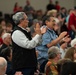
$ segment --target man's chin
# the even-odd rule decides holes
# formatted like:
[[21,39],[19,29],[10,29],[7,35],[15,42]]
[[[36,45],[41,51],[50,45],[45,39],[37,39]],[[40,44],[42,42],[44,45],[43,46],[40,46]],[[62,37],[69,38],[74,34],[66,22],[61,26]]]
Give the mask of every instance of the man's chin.
[[27,28],[29,26],[27,25],[24,27]]

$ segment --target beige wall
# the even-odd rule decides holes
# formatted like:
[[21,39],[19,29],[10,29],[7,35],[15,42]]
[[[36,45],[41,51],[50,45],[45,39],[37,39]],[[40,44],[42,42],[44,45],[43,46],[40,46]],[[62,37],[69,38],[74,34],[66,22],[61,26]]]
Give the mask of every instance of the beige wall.
[[[0,0],[0,11],[3,11],[5,13],[12,13],[13,11],[13,7],[16,1],[17,2],[18,2],[20,6],[23,6],[24,8],[25,2],[27,0]],[[49,2],[48,1],[50,0],[30,0],[31,4],[36,10],[41,9],[44,11],[46,10],[46,6]],[[67,9],[75,7],[74,6],[74,4],[76,4],[76,0],[57,0],[61,3],[60,4],[60,5],[66,7]],[[55,2],[56,0],[52,0]],[[73,2],[75,1],[75,3]]]
[[74,4],[76,7],[76,0],[74,0]]

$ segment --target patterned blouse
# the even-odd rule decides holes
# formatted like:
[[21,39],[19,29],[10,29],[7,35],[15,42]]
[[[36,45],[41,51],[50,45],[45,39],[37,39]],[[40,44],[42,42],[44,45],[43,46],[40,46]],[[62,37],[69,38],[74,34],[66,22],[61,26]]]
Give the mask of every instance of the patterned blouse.
[[58,75],[57,67],[56,64],[50,61],[48,61],[45,67],[45,71],[46,75]]

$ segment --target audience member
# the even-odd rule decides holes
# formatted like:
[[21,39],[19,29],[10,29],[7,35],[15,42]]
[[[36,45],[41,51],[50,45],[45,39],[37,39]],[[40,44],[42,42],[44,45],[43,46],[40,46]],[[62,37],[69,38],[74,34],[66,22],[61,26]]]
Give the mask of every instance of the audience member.
[[6,29],[6,23],[5,19],[1,18],[0,20],[0,24],[5,31]]
[[55,25],[55,20],[53,16],[48,16],[44,17],[44,21],[46,23],[43,25],[47,25],[46,26],[42,28],[47,28],[46,34],[45,32],[42,37],[42,41],[41,45],[37,46],[36,49],[37,51],[38,49],[38,61],[40,64],[41,71],[44,72],[44,67],[48,59],[48,55],[47,51],[48,53],[48,48],[53,47],[51,46],[55,46],[60,47],[59,42],[63,39],[61,38],[65,38],[64,37],[67,33],[68,32],[64,32],[59,35],[59,37],[57,36],[53,29]]
[[12,62],[11,64],[12,56],[12,49],[9,47],[5,47],[7,48],[2,49],[0,55],[0,56],[5,58],[7,61],[7,67],[6,74],[9,75],[14,75],[14,70],[12,68]]
[[62,17],[65,21],[65,19],[67,15],[66,12],[67,14],[66,9],[65,7],[62,7],[60,12],[61,14],[61,19]]
[[19,8],[19,11],[23,11],[23,7],[21,5]]
[[15,14],[18,10],[19,12],[19,6],[17,1],[14,6],[13,11]]
[[28,25],[30,27],[32,23],[33,19],[34,8],[32,7],[29,0],[26,0],[26,5],[24,7],[24,12],[27,14],[29,22]]
[[72,40],[73,39],[75,38],[76,26],[76,15],[75,17],[76,13],[76,8],[75,6],[72,14],[71,14],[69,18],[68,25],[69,34]]
[[71,39],[71,47],[72,47],[76,48],[76,39],[75,37],[72,41]]
[[43,28],[41,32],[40,27],[38,23],[37,22],[35,30],[36,34],[34,38],[33,36],[33,40],[31,37],[30,32],[29,33],[26,29],[28,26],[28,21],[29,23],[27,15],[23,12],[17,12],[17,13],[13,15],[13,19],[16,24],[14,31],[13,29],[12,38],[12,44],[13,52],[12,59],[13,67],[16,71],[16,74],[22,73],[24,75],[34,75],[34,72],[37,66],[37,60],[35,48],[38,44],[41,39],[41,34],[46,32],[45,28]]
[[68,14],[66,18],[66,24],[68,28],[68,23],[70,15],[73,13],[73,9],[69,9],[68,12]]
[[2,36],[6,31],[3,29],[2,28],[0,25],[0,48],[3,43]]
[[0,53],[1,51],[1,50],[11,45],[11,34],[9,33],[4,33],[2,36],[3,43],[0,49]]
[[43,11],[40,9],[41,10],[37,10],[36,14],[36,18],[39,20],[42,20],[43,15]]
[[46,7],[47,11],[54,9],[56,9],[54,4],[53,4],[52,0],[49,0],[49,3]]
[[59,33],[60,31],[60,27],[59,23],[60,23],[59,19],[55,16],[57,16],[57,10],[53,9],[49,11],[48,10],[47,15],[52,15],[55,19],[56,23],[55,21],[54,30],[57,35],[61,34]]
[[35,33],[34,29],[36,25],[36,23],[40,22],[37,20],[39,19],[35,19],[34,18],[33,23],[30,28],[31,34],[33,37],[34,35],[34,31]]
[[61,7],[60,8],[59,1],[55,1],[55,7],[58,12],[59,12]]
[[26,0],[26,4],[24,8],[24,12],[27,14],[31,13],[31,11],[32,13],[34,9],[33,8],[30,4],[30,1],[28,0]]
[[55,9],[51,9],[53,10],[49,10],[47,13],[48,16],[51,15],[56,18],[57,14],[57,10]]
[[59,75],[76,75],[76,69],[75,71],[76,67],[76,62],[71,61],[70,59],[64,58],[65,59],[60,59],[57,64]]
[[[65,59],[61,60],[63,64],[61,64],[61,75],[67,75],[71,74],[75,75],[76,73],[70,68],[76,69],[74,65],[75,65],[74,62],[76,62],[76,38],[75,40],[76,25],[75,27],[76,22],[74,21],[76,21],[75,17],[76,13],[76,7],[74,7],[74,9],[69,10],[69,13],[67,17],[67,13],[65,7],[60,8],[59,1],[55,1],[55,5],[54,5],[52,0],[49,0],[49,4],[47,4],[46,9],[47,9],[46,13],[43,18],[43,15],[43,13],[41,9],[37,11],[32,7],[29,0],[26,0],[26,4],[23,9],[21,5],[20,7],[17,1],[15,4],[13,10],[14,13],[12,17],[14,30],[12,29],[12,25],[11,23],[7,23],[7,19],[3,19],[6,18],[8,14],[7,15],[6,13],[4,18],[0,18],[0,54],[0,74],[3,75],[6,73],[8,75],[34,75],[34,73],[40,74],[44,73],[45,66],[46,68],[45,73],[46,71],[46,75],[53,74],[60,75],[56,64],[60,58],[64,58]],[[71,48],[67,49],[65,48],[68,48],[68,42],[72,39],[71,44]],[[38,63],[39,65],[40,71],[41,72],[37,71],[36,73]],[[13,52],[12,51],[9,47],[12,44]],[[12,42],[11,41],[11,33],[12,35]],[[9,18],[10,22],[11,21],[10,19],[12,18]],[[68,34],[68,29],[69,31],[69,35]],[[69,36],[70,35],[71,38],[69,38]],[[58,48],[60,48],[60,52],[59,50]],[[68,60],[66,59],[70,59],[70,61]],[[11,65],[11,61],[12,59],[12,63]],[[43,20],[43,22],[42,22],[42,18]],[[42,27],[42,23],[43,23],[43,25]],[[5,63],[2,62],[6,61],[5,62]],[[55,55],[54,57],[52,56]],[[13,65],[13,70],[12,68]],[[69,68],[71,69],[66,69]],[[70,71],[72,72],[67,72]],[[58,13],[59,11],[59,15]],[[33,22],[33,26],[32,24]],[[13,55],[11,54],[13,53]],[[13,56],[13,58],[11,57]],[[49,57],[49,61],[48,59]],[[38,58],[38,62],[37,61]],[[7,70],[6,68],[7,66]],[[14,71],[15,69],[15,73]],[[4,74],[3,72],[4,70]],[[60,10],[61,9],[61,12]],[[64,31],[66,32],[63,32]],[[5,58],[2,58],[3,57]],[[72,65],[74,66],[71,66]],[[3,67],[5,68],[2,68]]]
[[5,58],[1,57],[0,58],[0,75],[5,75],[6,70],[7,66],[7,62]]
[[61,58],[64,58],[65,54],[67,50],[68,43],[64,41],[63,40],[60,44],[60,46]]
[[6,26],[6,32],[11,33],[12,31],[13,26],[12,25],[11,23],[7,23]]
[[68,48],[68,49],[64,57],[64,58],[68,58],[72,60],[73,62],[76,61],[76,48],[72,47]]
[[50,49],[49,47],[48,54],[49,59],[45,67],[45,71],[46,75],[59,75],[58,71],[57,70],[57,63],[60,58],[61,58],[61,54],[59,48],[55,46],[52,46]]

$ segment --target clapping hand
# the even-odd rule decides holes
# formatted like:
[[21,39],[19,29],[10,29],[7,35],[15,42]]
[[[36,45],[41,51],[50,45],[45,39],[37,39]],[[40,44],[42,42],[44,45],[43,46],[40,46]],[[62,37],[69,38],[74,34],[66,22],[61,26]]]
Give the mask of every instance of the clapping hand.
[[65,31],[63,32],[59,35],[59,38],[62,39],[67,35],[67,32]]
[[44,34],[46,31],[46,27],[42,27],[42,30],[40,27],[39,23],[37,23],[34,29],[35,29],[35,33],[38,34]]
[[67,43],[71,41],[71,39],[68,34],[67,36],[63,38],[63,41],[67,42]]

